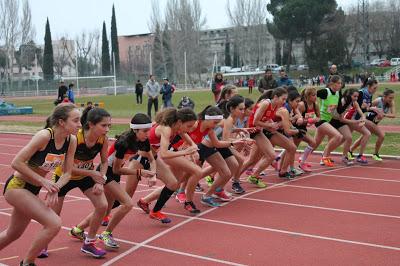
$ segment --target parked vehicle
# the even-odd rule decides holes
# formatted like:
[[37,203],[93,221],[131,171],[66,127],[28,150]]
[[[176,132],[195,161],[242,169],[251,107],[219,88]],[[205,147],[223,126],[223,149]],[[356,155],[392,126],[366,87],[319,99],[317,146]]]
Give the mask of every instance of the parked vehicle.
[[392,58],[390,61],[390,65],[393,66],[395,66],[400,65],[400,58]]
[[372,66],[378,66],[386,60],[384,59],[375,59],[369,64]]
[[299,65],[297,68],[298,72],[299,71],[309,70],[309,66],[307,65],[302,64],[304,65]]
[[385,60],[379,64],[379,67],[387,67],[391,66],[391,62],[389,60]]

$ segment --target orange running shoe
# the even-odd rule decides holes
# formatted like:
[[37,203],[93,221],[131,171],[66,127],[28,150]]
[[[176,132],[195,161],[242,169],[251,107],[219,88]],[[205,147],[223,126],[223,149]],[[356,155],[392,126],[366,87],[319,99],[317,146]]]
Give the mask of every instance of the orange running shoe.
[[151,211],[149,215],[149,216],[151,219],[155,219],[161,221],[163,223],[170,223],[171,221],[171,219],[169,218],[164,214],[160,211],[156,212]]
[[322,159],[323,165],[327,166],[328,167],[334,167],[334,163],[332,161],[329,157],[323,157]]

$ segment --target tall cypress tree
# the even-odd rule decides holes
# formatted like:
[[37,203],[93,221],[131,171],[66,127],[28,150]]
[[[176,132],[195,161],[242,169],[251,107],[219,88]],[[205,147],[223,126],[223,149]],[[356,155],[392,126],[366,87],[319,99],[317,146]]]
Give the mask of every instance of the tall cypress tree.
[[165,74],[170,80],[174,80],[174,69],[172,53],[171,49],[171,45],[170,32],[167,25],[166,24],[163,32],[162,35],[162,48],[164,56]]
[[152,53],[152,64],[154,72],[149,74],[154,74],[159,78],[163,77],[166,73],[164,73],[164,63],[162,51],[162,45],[160,25],[158,24],[157,23],[154,35],[154,39]]
[[102,41],[102,62],[101,60],[102,68],[102,75],[109,75],[110,73],[110,57],[109,46],[109,42],[107,37],[106,26],[105,22],[103,22]]
[[112,10],[111,29],[111,46],[112,50],[111,57],[113,61],[114,56],[115,58],[115,68],[116,75],[119,75],[120,65],[119,50],[118,41],[117,26],[116,24],[115,9],[113,4]]
[[44,40],[45,44],[44,43],[43,63],[43,75],[45,80],[53,80],[54,78],[54,62],[53,51],[51,34],[49,22],[48,17],[47,19],[45,31],[45,36]]
[[225,66],[231,66],[232,61],[231,63],[230,47],[230,44],[227,38],[225,45]]

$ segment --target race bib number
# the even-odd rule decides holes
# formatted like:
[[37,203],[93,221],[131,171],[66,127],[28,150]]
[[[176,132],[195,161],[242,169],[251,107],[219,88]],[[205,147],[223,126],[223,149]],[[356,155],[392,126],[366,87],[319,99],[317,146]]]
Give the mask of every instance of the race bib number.
[[65,154],[47,154],[44,162],[40,168],[47,171],[51,171],[60,166],[61,167],[63,163],[65,158]]
[[92,170],[94,167],[93,161],[83,161],[75,160],[74,162],[74,166],[77,168],[81,169]]
[[327,109],[328,112],[330,113],[334,112],[337,106],[338,105],[329,105]]
[[305,113],[305,119],[312,119],[316,118],[316,116],[315,112],[308,112],[310,113]]

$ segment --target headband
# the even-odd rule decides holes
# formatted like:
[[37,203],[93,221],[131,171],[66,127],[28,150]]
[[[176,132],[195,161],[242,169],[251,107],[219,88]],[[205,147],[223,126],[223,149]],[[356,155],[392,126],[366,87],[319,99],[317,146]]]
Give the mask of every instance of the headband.
[[142,124],[132,124],[131,122],[130,127],[132,129],[145,129],[150,128],[152,127],[152,123]]
[[223,115],[205,115],[205,120],[221,120],[223,119]]

